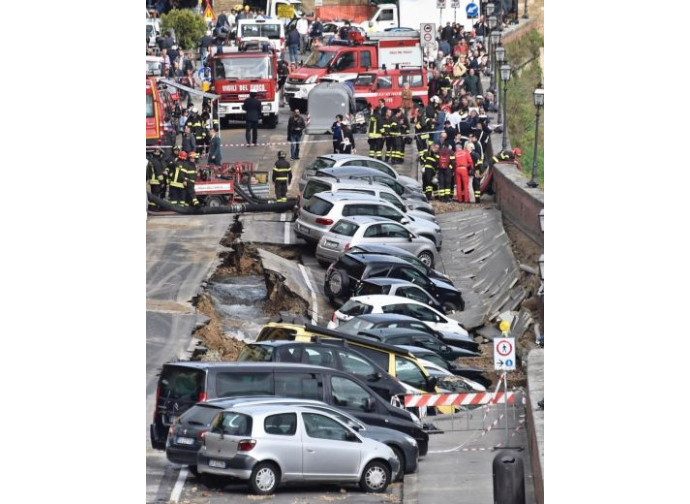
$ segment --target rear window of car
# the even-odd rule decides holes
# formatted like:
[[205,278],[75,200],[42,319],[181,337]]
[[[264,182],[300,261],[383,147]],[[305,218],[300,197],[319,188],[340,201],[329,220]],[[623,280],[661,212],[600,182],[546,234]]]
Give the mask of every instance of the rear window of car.
[[323,385],[319,375],[311,373],[288,373],[276,372],[275,376],[276,384],[275,395],[289,397],[293,397],[305,399],[323,400]]
[[295,330],[279,327],[264,327],[262,329],[257,337],[257,341],[276,340],[284,340],[291,341],[295,340],[296,334]]
[[303,200],[308,200],[315,194],[326,191],[330,191],[331,185],[321,181],[310,180],[305,187],[304,191],[302,196]]
[[247,395],[273,395],[274,391],[273,374],[270,372],[219,372],[215,378],[216,394],[217,397],[227,397]]
[[237,359],[239,361],[251,361],[256,362],[269,361],[273,360],[274,347],[259,345],[246,345],[241,351]]
[[382,368],[388,371],[389,367],[389,353],[383,351],[370,348],[358,345],[352,345],[356,346],[357,350],[361,353],[368,357]]
[[365,265],[361,262],[347,255],[343,255],[335,264],[334,268],[346,270],[349,276],[356,278],[360,278],[364,271]]
[[250,436],[252,431],[253,420],[251,416],[245,414],[233,412],[225,412],[219,415],[218,415],[212,426],[212,432],[221,432],[224,434],[238,436]]
[[209,425],[213,419],[213,418],[222,410],[216,407],[212,407],[205,405],[198,405],[191,408],[180,417],[179,422],[182,424],[193,424],[198,426]]
[[169,366],[163,368],[159,381],[160,392],[159,392],[160,398],[190,400],[196,401],[199,397],[200,393],[204,391],[204,379],[205,375],[204,371],[196,369],[190,369],[173,366]]
[[327,158],[321,158],[317,158],[311,163],[307,167],[307,169],[312,170],[317,170],[331,167],[335,165],[335,161]]
[[340,235],[347,236],[353,236],[359,227],[358,225],[350,222],[344,221],[339,221],[331,228],[330,232]]
[[353,300],[349,300],[338,310],[345,315],[352,316],[356,316],[370,313],[372,310],[372,306],[364,304],[358,301]]
[[390,286],[383,286],[364,282],[356,289],[355,294],[356,296],[371,295],[383,294],[387,294]]
[[333,204],[317,197],[312,197],[303,207],[304,210],[315,215],[322,216],[327,215],[333,207]]

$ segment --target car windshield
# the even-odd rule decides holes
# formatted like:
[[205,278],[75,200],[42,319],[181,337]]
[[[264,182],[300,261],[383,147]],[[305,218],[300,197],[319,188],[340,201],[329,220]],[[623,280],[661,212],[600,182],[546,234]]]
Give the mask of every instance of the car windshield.
[[181,368],[170,366],[163,371],[160,381],[160,389],[159,393],[161,398],[171,399],[198,400],[200,394],[202,390],[204,379],[204,372],[200,370]]
[[270,39],[280,39],[280,26],[277,24],[246,24],[241,27],[241,38],[254,37],[266,37]]
[[268,79],[273,77],[273,68],[271,64],[270,56],[260,56],[256,57],[228,58],[216,59],[213,69],[215,79]]
[[310,180],[304,190],[302,197],[305,200],[307,200],[317,193],[326,191],[330,190],[331,186],[323,182],[315,180]]
[[317,197],[312,197],[303,207],[304,210],[315,215],[322,216],[327,215],[333,207],[332,203],[325,201]]
[[334,51],[329,51],[327,52],[319,50],[314,50],[311,55],[306,62],[304,66],[310,68],[327,68],[329,64],[333,59],[337,53]]
[[354,300],[348,300],[339,310],[342,314],[350,316],[355,316],[370,313],[372,310],[372,306],[364,304]]
[[339,420],[346,425],[353,424],[357,426],[358,430],[363,430],[365,429],[364,425],[354,418],[344,414],[336,410],[329,408],[322,407],[314,405],[308,405],[307,407],[312,410],[320,411],[329,414],[333,416]]

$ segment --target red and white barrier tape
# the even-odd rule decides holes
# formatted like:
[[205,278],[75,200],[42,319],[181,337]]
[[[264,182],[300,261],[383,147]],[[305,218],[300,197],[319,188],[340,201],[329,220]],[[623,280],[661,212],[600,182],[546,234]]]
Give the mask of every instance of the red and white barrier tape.
[[[474,437],[470,439],[458,446],[453,448],[442,450],[429,450],[427,454],[437,454],[457,452],[466,452],[489,451],[494,449],[494,447],[466,447],[464,446],[473,441],[478,441],[488,433],[492,429],[493,429],[503,416],[502,414],[495,422],[493,422],[489,428],[481,433],[478,437]],[[517,426],[511,434],[509,440],[513,438],[525,423],[525,419],[519,421]],[[495,447],[497,448],[503,446],[503,443],[498,443]]]
[[438,406],[463,405],[496,404],[502,404],[506,402],[510,404],[514,403],[514,392],[499,392],[497,393],[444,394],[435,394],[409,395],[405,396],[405,407]]

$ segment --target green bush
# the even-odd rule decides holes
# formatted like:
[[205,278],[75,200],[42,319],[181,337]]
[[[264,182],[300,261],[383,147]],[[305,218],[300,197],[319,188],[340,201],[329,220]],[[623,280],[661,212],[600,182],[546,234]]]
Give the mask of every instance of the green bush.
[[[506,45],[506,54],[511,66],[515,69],[508,84],[507,104],[508,134],[512,148],[520,147],[522,151],[521,163],[526,175],[531,177],[534,155],[535,122],[536,114],[533,98],[533,93],[543,82],[543,75],[538,61],[539,50],[543,45],[543,38],[536,30],[532,30],[524,36]],[[537,163],[538,180],[542,189],[544,185],[544,109],[541,109],[540,116]]]
[[174,29],[179,46],[183,49],[193,49],[197,48],[207,29],[206,23],[202,15],[187,9],[173,9],[167,14],[161,15],[161,30],[164,35],[168,29]]

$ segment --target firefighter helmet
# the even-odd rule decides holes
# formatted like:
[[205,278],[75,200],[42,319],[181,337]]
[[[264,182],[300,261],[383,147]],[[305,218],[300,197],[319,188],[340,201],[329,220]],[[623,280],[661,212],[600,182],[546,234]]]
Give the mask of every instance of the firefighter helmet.
[[189,159],[195,159],[199,157],[198,153],[194,152],[196,151],[191,151],[188,155]]
[[181,148],[179,145],[175,145],[172,149],[173,153],[177,154],[178,153],[180,152]]
[[513,154],[518,157],[520,157],[522,154],[522,152],[521,148],[517,148],[513,149]]
[[286,152],[282,150],[278,151],[278,158],[286,158]]
[[185,151],[180,151],[178,157],[181,160],[186,160],[187,158],[187,152]]

